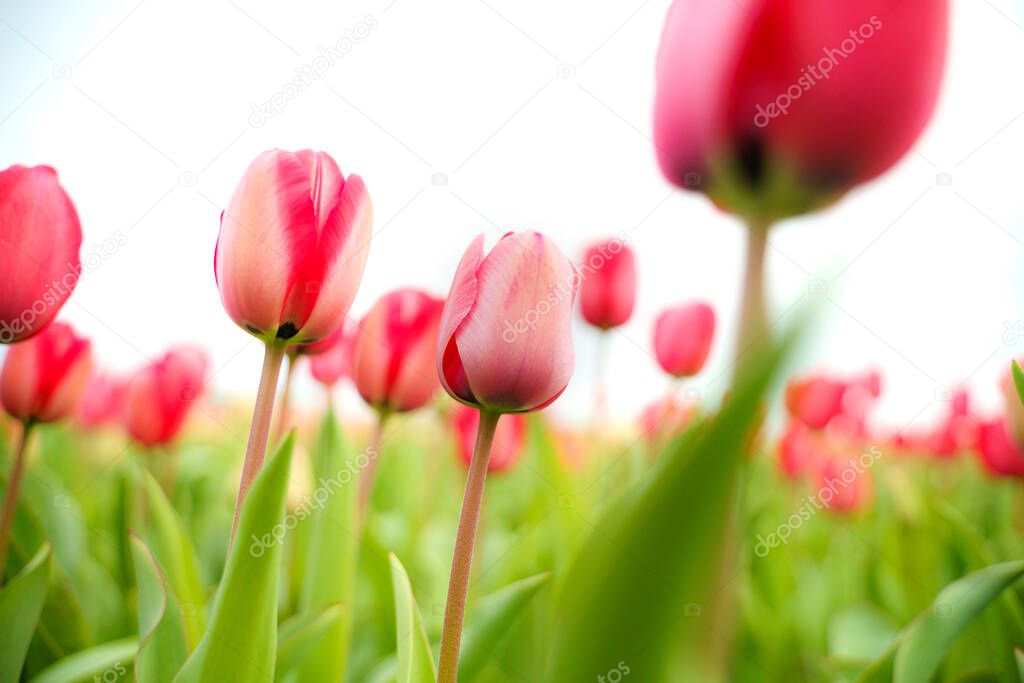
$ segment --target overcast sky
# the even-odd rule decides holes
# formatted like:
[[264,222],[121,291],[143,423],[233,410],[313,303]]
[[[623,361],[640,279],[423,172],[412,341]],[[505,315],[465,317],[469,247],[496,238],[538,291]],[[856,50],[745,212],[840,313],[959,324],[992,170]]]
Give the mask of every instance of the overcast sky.
[[[574,258],[593,239],[626,230],[639,257],[640,295],[636,318],[613,338],[610,405],[624,420],[667,388],[650,353],[652,320],[665,305],[701,298],[714,304],[722,322],[709,366],[693,383],[711,397],[722,392],[733,335],[742,255],[742,228],[699,195],[676,192],[659,176],[650,141],[654,54],[668,0],[618,2],[475,0],[289,3],[243,0],[1,1],[0,6],[0,165],[45,163],[55,166],[79,210],[85,234],[82,259],[97,266],[85,275],[63,315],[94,338],[102,364],[128,372],[173,342],[197,342],[212,351],[218,392],[253,393],[260,365],[261,345],[233,325],[220,305],[211,265],[220,211],[250,159],[268,147],[323,149],[366,180],[374,203],[376,236],[353,314],[360,316],[381,293],[410,284],[445,295],[459,257],[474,235],[484,232],[490,245],[506,230],[541,229]],[[797,365],[852,373],[877,366],[886,378],[881,420],[893,428],[925,424],[942,412],[947,388],[966,381],[984,408],[996,407],[996,380],[1014,354],[1024,354],[1024,154],[1024,5],[1010,0],[954,0],[950,62],[937,116],[913,153],[884,178],[857,190],[829,211],[776,226],[769,255],[771,306],[780,315],[799,299],[819,301],[820,326]],[[577,373],[554,412],[565,418],[583,418],[590,408],[595,334],[576,328]],[[288,98],[283,88],[300,71],[320,70],[310,87]],[[327,67],[317,55],[340,42],[341,48]],[[311,404],[316,389],[304,380],[299,397]],[[273,116],[252,114],[267,101],[277,102]]]

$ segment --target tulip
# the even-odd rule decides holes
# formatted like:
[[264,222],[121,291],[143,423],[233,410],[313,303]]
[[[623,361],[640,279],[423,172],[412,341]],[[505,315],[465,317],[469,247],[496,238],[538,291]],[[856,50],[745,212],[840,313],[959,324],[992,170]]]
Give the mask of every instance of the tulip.
[[806,473],[816,458],[816,446],[813,435],[807,425],[799,420],[793,419],[789,423],[780,441],[778,450],[780,467],[785,475],[796,480]]
[[822,457],[818,467],[817,480],[819,487],[816,497],[827,509],[842,513],[851,512],[863,506],[871,496],[872,488],[870,476],[866,470],[857,471],[847,458],[841,458],[838,453]]
[[15,165],[0,172],[0,252],[3,264],[3,274],[0,280],[0,343],[18,342],[37,334],[53,320],[74,289],[82,270],[79,255],[82,237],[78,215],[70,199],[59,184],[55,170],[45,166],[31,168]]
[[824,376],[813,376],[805,379],[792,381],[787,385],[785,395],[785,404],[790,416],[813,429],[822,429],[833,419],[843,412],[843,398],[849,387],[845,382]]
[[637,280],[635,258],[632,250],[618,239],[612,239],[590,247],[586,250],[581,268],[582,273],[579,293],[582,314],[587,323],[601,330],[608,330],[625,324],[631,318],[635,305]]
[[188,413],[203,390],[206,380],[208,361],[204,351],[191,347],[179,347],[167,351],[163,356],[142,368],[130,382],[126,404],[126,427],[130,437],[147,448],[170,445],[180,432]]
[[715,331],[715,312],[708,304],[696,303],[665,310],[656,320],[654,335],[654,347],[656,358],[664,371],[676,378],[690,377],[700,372],[708,357]]
[[1003,477],[1024,478],[1024,446],[1014,435],[1010,426],[1004,417],[980,423],[977,430],[976,450],[985,469],[994,476]]
[[[488,463],[488,474],[499,474],[510,469],[521,456],[525,447],[526,421],[524,416],[514,414],[501,421],[496,429]],[[468,470],[471,466],[474,449],[474,443],[480,420],[480,412],[462,404],[456,404],[451,417],[456,439],[457,452],[460,461]]]
[[355,333],[355,325],[346,324],[330,336],[315,344],[320,345],[325,345],[318,353],[310,357],[310,371],[314,379],[329,389],[344,377],[351,374],[351,354],[353,338]]
[[453,398],[480,411],[480,420],[459,521],[442,632],[438,683],[455,683],[468,585],[490,451],[500,416],[505,413],[524,413],[544,408],[560,396],[572,376],[574,360],[571,332],[571,314],[580,278],[575,268],[548,238],[535,232],[506,233],[489,254],[485,255],[482,235],[473,241],[460,262],[441,319],[436,361],[441,384]]
[[647,442],[653,446],[659,446],[666,438],[679,433],[692,423],[697,411],[693,403],[680,401],[674,396],[670,395],[655,401],[647,406],[640,415],[639,420],[643,435]]
[[325,153],[306,150],[293,153],[273,149],[258,156],[246,171],[223,214],[213,265],[223,305],[235,323],[265,342],[266,350],[237,500],[233,530],[237,525],[241,503],[263,465],[279,372],[287,347],[315,342],[331,334],[342,325],[364,272],[372,224],[372,209],[364,183],[358,175],[343,176],[334,160]]
[[14,450],[15,457],[4,498],[4,506],[0,518],[0,582],[3,581],[11,530],[25,464],[26,450],[29,436],[35,424],[58,421],[71,414],[84,391],[92,371],[91,343],[76,334],[70,325],[55,321],[34,337],[11,347],[6,357],[0,377],[0,401],[7,412],[21,423],[20,437]]
[[94,429],[108,424],[120,422],[124,409],[128,386],[127,382],[111,374],[95,374],[90,380],[75,410],[75,419],[78,424],[87,429]]

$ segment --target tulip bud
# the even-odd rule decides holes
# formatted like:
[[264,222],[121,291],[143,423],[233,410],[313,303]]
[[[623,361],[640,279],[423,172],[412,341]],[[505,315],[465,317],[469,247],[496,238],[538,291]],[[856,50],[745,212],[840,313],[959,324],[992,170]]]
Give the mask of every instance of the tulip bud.
[[310,356],[310,370],[314,379],[329,388],[339,381],[343,377],[351,374],[351,360],[352,346],[357,326],[346,319],[346,323],[341,326],[334,333],[310,346],[303,353]]
[[629,320],[634,310],[637,278],[634,253],[630,248],[616,239],[587,248],[581,268],[582,280],[580,287],[581,312],[586,322],[598,328],[605,330],[623,325]]
[[688,377],[698,374],[703,367],[709,354],[714,335],[716,320],[714,311],[708,304],[697,303],[677,307],[664,311],[656,321],[654,335],[654,348],[656,357],[663,370],[674,377]]
[[[522,415],[514,414],[507,416],[498,423],[491,449],[487,470],[489,474],[501,473],[510,469],[522,455],[525,446],[526,418]],[[457,451],[460,462],[468,469],[472,460],[480,417],[479,411],[462,404],[457,404],[452,412],[451,420],[455,431]]]
[[993,420],[981,423],[978,427],[976,449],[983,465],[990,474],[999,477],[1007,477],[1024,478],[1024,448],[1021,443],[1015,440],[1005,418],[998,418]]
[[202,391],[205,383],[208,361],[204,351],[190,347],[179,347],[168,351],[160,358],[142,368],[130,382],[126,404],[126,428],[132,439],[147,447],[170,444],[180,431],[190,409]]
[[267,342],[282,341],[290,345],[312,343],[328,335],[342,325],[362,277],[368,251],[372,219],[370,200],[360,176],[344,177],[333,159],[327,153],[304,150],[295,153],[274,150],[263,153],[249,166],[222,216],[214,266],[223,305],[235,323]]
[[78,424],[87,429],[94,429],[107,424],[118,423],[121,419],[127,393],[127,383],[121,379],[112,375],[104,373],[95,375],[90,379],[78,404],[75,411],[75,419]]
[[71,414],[82,395],[89,380],[93,366],[90,342],[76,334],[68,323],[54,322],[34,337],[11,347],[7,355],[0,378],[0,401],[7,412],[17,419],[28,422],[50,422],[59,420]]
[[809,211],[835,200],[849,189],[886,171],[911,147],[929,119],[937,98],[946,53],[948,0],[889,2],[885,0],[822,2],[818,0],[758,0],[722,3],[716,0],[675,0],[666,19],[657,59],[654,140],[663,173],[674,185],[703,192],[731,213],[768,221]]
[[843,399],[849,387],[848,383],[824,376],[816,375],[804,379],[791,381],[786,387],[785,396],[785,404],[789,415],[813,429],[822,429],[834,418],[843,412]]
[[81,272],[79,253],[82,238],[80,224],[74,205],[59,184],[56,173],[52,168],[41,166],[30,168],[16,165],[0,172],[0,253],[3,262],[0,284],[0,343],[11,343],[26,339],[37,333],[53,320],[75,287]]
[[386,412],[415,410],[427,404],[438,386],[438,379],[432,363],[444,302],[423,292],[408,288],[394,291],[381,297],[360,322],[355,332],[352,345],[352,370],[355,386],[367,404]]
[[542,409],[559,397],[566,387],[575,367],[571,331],[572,308],[580,277],[571,263],[550,240],[536,231],[505,234],[489,254],[484,254],[482,235],[473,241],[459,264],[443,314],[436,359],[438,373],[445,390],[458,401],[498,413],[525,412]]

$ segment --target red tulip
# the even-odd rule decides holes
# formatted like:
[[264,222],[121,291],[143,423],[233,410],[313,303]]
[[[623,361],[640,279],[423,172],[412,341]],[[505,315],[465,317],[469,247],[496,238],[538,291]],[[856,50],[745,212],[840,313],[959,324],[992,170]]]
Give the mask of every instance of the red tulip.
[[886,171],[911,147],[930,117],[937,98],[946,53],[948,0],[917,0],[893,3],[886,0],[841,0],[825,3],[814,0],[753,0],[741,3],[712,0],[675,0],[667,16],[657,60],[654,139],[662,172],[677,186],[703,191],[725,208],[741,215],[772,219],[805,212],[833,200],[847,190]]
[[45,166],[30,168],[16,165],[0,172],[0,252],[3,256],[0,280],[0,343],[11,343],[26,339],[42,330],[57,314],[75,287],[82,270],[79,257],[81,230],[75,207],[60,185],[55,170]]
[[400,289],[385,295],[375,304],[358,325],[352,344],[352,372],[356,388],[367,403],[375,408],[386,412],[415,410],[429,402],[438,386],[437,374],[432,364],[444,302],[423,292],[412,289]]
[[817,447],[814,436],[806,424],[798,420],[792,419],[789,423],[780,441],[778,449],[780,469],[790,478],[799,478],[805,475],[817,459]]
[[819,488],[815,497],[829,509],[838,512],[850,512],[863,506],[871,496],[872,488],[870,474],[865,470],[857,471],[849,460],[836,453],[821,459],[817,472]]
[[695,404],[681,402],[674,397],[668,396],[657,400],[648,405],[642,412],[639,419],[644,438],[650,443],[657,445],[665,438],[682,432],[692,421],[696,413]]
[[507,233],[485,257],[482,235],[472,242],[459,265],[444,309],[436,361],[442,385],[453,398],[466,404],[500,413],[533,411],[546,407],[561,395],[572,376],[574,359],[571,330],[572,307],[580,280],[572,264],[549,239],[537,232]]
[[131,381],[128,391],[125,420],[128,433],[134,440],[147,447],[170,444],[178,434],[190,409],[202,391],[205,383],[208,363],[205,353],[198,349],[190,347],[179,347],[168,351],[160,358],[142,368]]
[[982,423],[978,426],[976,448],[984,467],[993,475],[1003,477],[1024,477],[1024,448],[1021,444],[1013,435],[1005,418],[999,418]]
[[[489,474],[504,472],[511,468],[521,456],[525,446],[526,420],[523,415],[514,414],[507,416],[497,424],[487,470]],[[452,423],[455,429],[457,451],[461,463],[467,468],[471,465],[480,417],[479,411],[457,403],[452,413]]]
[[687,377],[695,375],[702,369],[707,359],[714,336],[716,320],[714,310],[706,303],[695,303],[666,310],[656,319],[654,335],[654,348],[657,359],[664,371],[675,377]]
[[792,381],[786,386],[785,401],[787,410],[791,416],[813,429],[822,429],[834,418],[843,412],[843,398],[848,389],[848,383],[821,375]]
[[127,391],[127,382],[110,374],[96,374],[89,381],[75,411],[75,418],[78,424],[89,429],[119,422],[124,408]]
[[630,318],[635,306],[637,280],[635,258],[632,250],[617,238],[587,248],[581,268],[582,275],[579,294],[582,314],[587,323],[604,330],[624,325]]
[[327,336],[342,324],[360,283],[367,257],[372,219],[370,199],[359,175],[344,176],[327,153],[304,150],[294,153],[277,150],[262,153],[248,168],[222,216],[214,266],[223,305],[234,322],[265,341],[304,345]]
[[312,345],[305,353],[310,356],[310,370],[314,379],[328,387],[332,386],[345,376],[351,374],[351,354],[356,328],[355,324],[350,324],[346,318],[346,323],[332,334]]
[[35,337],[10,347],[0,378],[0,398],[4,408],[12,417],[27,422],[50,422],[59,420],[71,414],[86,388],[93,368],[90,342],[76,334],[69,324],[55,321]]

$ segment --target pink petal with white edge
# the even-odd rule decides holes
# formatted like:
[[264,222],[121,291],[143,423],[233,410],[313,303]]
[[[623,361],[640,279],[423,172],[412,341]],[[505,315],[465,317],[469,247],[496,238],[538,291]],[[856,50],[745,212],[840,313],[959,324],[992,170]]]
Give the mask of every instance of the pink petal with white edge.
[[483,259],[484,237],[481,233],[472,241],[462,258],[457,268],[451,289],[447,298],[441,320],[436,356],[437,371],[442,385],[448,393],[458,400],[475,403],[475,399],[467,381],[454,339],[457,330],[475,306],[478,286],[477,271]]

